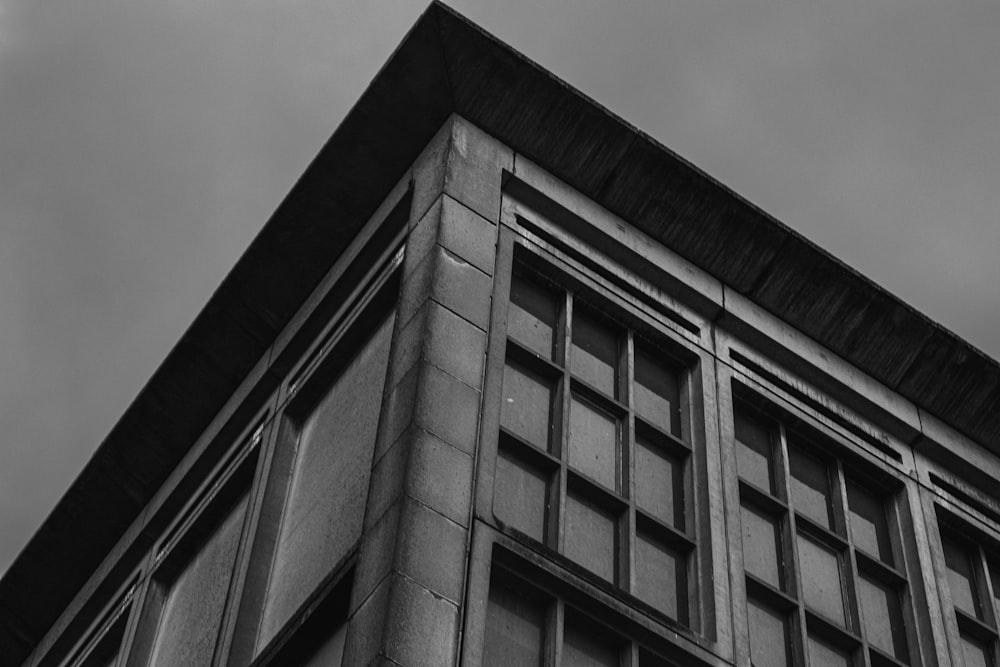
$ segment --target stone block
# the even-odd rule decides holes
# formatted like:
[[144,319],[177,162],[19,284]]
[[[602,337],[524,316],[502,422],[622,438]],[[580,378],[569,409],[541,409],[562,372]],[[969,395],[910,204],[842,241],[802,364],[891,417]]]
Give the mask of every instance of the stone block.
[[366,597],[361,597],[349,620],[348,631],[346,638],[343,665],[361,665],[369,663],[379,652],[387,619],[387,606],[392,586],[392,577],[385,577],[375,588],[373,592]]
[[411,206],[411,219],[415,225],[424,216],[443,191],[447,164],[447,158],[450,150],[453,118],[451,116],[442,126],[434,137],[427,145],[413,164],[413,196]]
[[411,432],[419,429],[408,429],[402,433],[374,464],[372,471],[365,514],[364,528],[366,532],[372,524],[377,521],[389,506],[403,491]]
[[421,364],[422,379],[416,400],[414,419],[415,423],[463,451],[471,455],[476,447],[480,392],[435,367]]
[[511,150],[483,131],[460,117],[454,116],[451,128],[451,139],[446,161],[444,180],[444,191],[488,220],[499,221],[503,170],[513,172],[513,154]]
[[412,272],[403,276],[397,303],[396,318],[400,325],[405,327],[416,314],[430,295],[439,252],[439,247],[435,245],[435,251],[428,254]]
[[495,223],[487,220],[465,206],[445,195],[441,201],[440,222],[437,226],[437,236],[439,244],[453,254],[465,260],[488,275],[493,275],[495,261],[497,234],[497,227]]
[[[424,339],[424,359],[428,362],[452,375],[474,388],[481,389],[486,349],[486,336],[484,332],[449,310],[433,302],[428,302],[422,310],[427,311]],[[413,321],[418,320],[419,315],[414,317]]]
[[364,534],[355,572],[354,588],[352,594],[352,605],[357,604],[366,599],[389,574],[392,568],[399,524],[401,503],[397,502],[372,521],[373,525]]
[[[406,667],[440,667],[453,664],[457,638],[458,609],[454,604],[430,592],[415,582],[400,575],[394,575],[392,579],[392,593],[385,630],[384,656]],[[349,662],[345,664],[364,664]]]
[[461,599],[464,585],[464,565],[465,561],[466,529],[440,514],[409,498],[403,500],[395,562],[395,569],[437,595],[445,597],[458,605]]
[[379,424],[373,461],[378,461],[384,453],[399,437],[412,421],[414,414],[417,383],[423,364],[415,364],[388,394],[379,417]]
[[410,230],[406,242],[403,266],[403,276],[407,275],[418,266],[439,241],[444,196],[439,196],[428,211],[417,222]]
[[397,382],[409,372],[419,358],[423,345],[424,334],[426,319],[426,308],[421,308],[405,323],[398,321],[396,325],[387,376],[387,382]]
[[415,428],[410,446],[410,457],[406,482],[406,491],[408,495],[463,526],[468,525],[472,493],[473,462],[471,456],[446,443],[432,434]]
[[437,260],[430,287],[431,296],[437,301],[476,326],[485,331],[488,325],[491,304],[492,278],[464,260],[446,251],[439,246],[436,255]]

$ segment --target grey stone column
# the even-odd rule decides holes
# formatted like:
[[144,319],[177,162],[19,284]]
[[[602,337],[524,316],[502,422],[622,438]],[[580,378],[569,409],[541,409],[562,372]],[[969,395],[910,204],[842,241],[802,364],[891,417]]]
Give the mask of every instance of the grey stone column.
[[457,662],[468,555],[475,450],[477,445],[503,170],[512,168],[512,152],[479,129],[453,115],[413,166],[414,193],[392,348],[353,592],[344,665],[394,665],[439,667]]

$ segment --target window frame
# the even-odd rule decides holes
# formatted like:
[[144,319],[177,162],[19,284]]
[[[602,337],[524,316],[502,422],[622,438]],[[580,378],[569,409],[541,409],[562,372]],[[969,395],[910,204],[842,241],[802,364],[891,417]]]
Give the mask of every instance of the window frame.
[[[473,533],[468,598],[471,602],[467,616],[459,664],[472,667],[483,664],[490,586],[495,576],[515,588],[529,589],[532,593],[550,599],[546,614],[544,665],[558,665],[566,613],[620,640],[620,667],[663,667],[669,664],[683,664],[689,667],[707,667],[720,664],[717,652],[698,637],[666,629],[661,622],[622,603],[620,598],[579,573],[565,568],[553,568],[549,562],[523,541],[486,524],[480,524]],[[643,655],[648,662],[639,663]]]
[[143,667],[150,664],[159,635],[163,609],[177,579],[238,504],[244,504],[238,530],[232,571],[227,587],[213,649],[212,663],[217,663],[224,648],[228,622],[233,611],[233,601],[239,594],[242,584],[255,493],[255,480],[259,479],[262,466],[261,446],[266,432],[266,422],[262,421],[222,465],[191,504],[175,520],[170,528],[163,533],[150,553],[142,593],[134,606],[136,616],[128,642],[124,644],[121,657],[129,667]]
[[[675,312],[670,302],[653,303],[635,277],[626,275],[618,282],[589,270],[583,258],[530,232],[527,224],[511,226],[510,219],[500,229],[484,396],[476,504],[477,517],[543,555],[553,566],[576,572],[629,607],[656,620],[668,633],[679,633],[720,649],[723,656],[730,653],[719,638],[728,636],[728,617],[715,611],[729,606],[728,591],[711,583],[726,571],[723,557],[713,551],[724,542],[724,527],[712,523],[709,516],[721,512],[721,482],[707,462],[718,454],[707,444],[715,434],[704,418],[714,400],[711,357],[705,346],[705,325],[691,311]],[[500,413],[504,368],[509,347],[517,358],[533,357],[533,370],[553,378],[558,376],[592,400],[596,390],[579,380],[570,379],[571,369],[542,358],[507,337],[506,318],[516,254],[518,267],[541,276],[563,293],[563,298],[584,295],[587,313],[612,315],[622,333],[631,329],[651,347],[661,348],[680,378],[683,442],[676,438],[671,445],[687,453],[684,476],[687,505],[687,533],[666,525],[655,527],[689,549],[682,557],[686,564],[688,624],[683,625],[629,592],[636,571],[633,564],[616,564],[617,579],[629,585],[614,586],[563,555],[559,534],[565,521],[546,522],[551,542],[540,542],[502,525],[494,515],[495,463],[508,435],[501,436]],[[548,497],[567,498],[567,488],[581,490],[587,498],[618,513],[616,536],[636,543],[636,493],[617,494],[579,473],[568,473],[566,458],[520,442],[516,449],[540,471],[549,473]],[[628,414],[629,405],[600,395],[601,407],[621,415]],[[635,452],[634,437],[624,434],[633,443],[628,451]],[[564,403],[569,401],[570,391],[563,391]],[[566,425],[566,411],[557,429]]]
[[[987,665],[1000,666],[1000,595],[991,576],[990,561],[992,557],[997,577],[1000,580],[1000,526],[987,520],[977,511],[969,512],[970,508],[959,503],[950,495],[939,495],[942,489],[925,489],[924,507],[929,527],[931,549],[935,562],[939,564],[941,576],[935,579],[942,610],[944,635],[954,664],[964,664],[962,641],[967,636],[986,645],[988,650]],[[956,606],[947,575],[948,567],[944,544],[947,540],[959,547],[969,556],[973,577],[974,593],[982,610],[982,619]]]
[[[720,419],[724,426],[727,517],[730,533],[734,614],[740,639],[738,653],[750,661],[749,605],[751,598],[760,606],[784,617],[790,641],[788,648],[789,665],[807,665],[807,643],[810,635],[848,652],[850,663],[856,667],[876,665],[922,665],[934,639],[920,636],[929,626],[921,599],[925,600],[919,548],[912,531],[923,518],[911,510],[919,494],[912,479],[889,456],[879,456],[830,424],[822,415],[770,389],[762,379],[728,366],[720,374]],[[797,545],[802,536],[830,548],[836,557],[845,621],[843,627],[805,607]],[[862,627],[862,575],[895,588],[906,633],[907,664],[869,642]],[[773,521],[778,535],[778,556],[783,560],[782,587],[776,587],[744,569],[742,515],[744,503]],[[737,468],[736,417],[737,411],[771,424],[773,491],[760,488],[739,476]],[[883,500],[892,552],[891,566],[856,545],[849,521],[848,487],[853,484]],[[795,508],[789,497],[792,487],[789,453],[793,448],[827,465],[829,528]]]
[[[262,647],[257,645],[270,579],[276,556],[284,512],[289,496],[302,424],[358,350],[387,318],[393,317],[398,303],[403,253],[402,238],[397,238],[374,265],[367,278],[344,303],[339,312],[286,372],[279,389],[273,424],[265,449],[266,457],[265,470],[257,486],[259,499],[256,505],[244,580],[245,588],[233,612],[233,626],[223,658],[226,664],[267,665],[276,657],[280,658],[297,631],[337,588],[357,560],[360,546],[360,537]],[[390,357],[386,365],[391,364],[391,336],[390,332]]]

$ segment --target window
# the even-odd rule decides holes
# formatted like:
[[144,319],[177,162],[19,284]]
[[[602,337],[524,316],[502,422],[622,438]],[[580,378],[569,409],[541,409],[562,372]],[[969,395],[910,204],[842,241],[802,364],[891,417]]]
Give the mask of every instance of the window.
[[258,659],[258,664],[285,667],[336,667],[342,664],[348,623],[351,588],[353,584],[354,570],[352,566],[345,571],[324,590],[304,621],[294,634],[286,637],[262,660]]
[[142,658],[134,663],[155,666],[211,664],[221,626],[223,610],[227,601],[249,494],[244,491],[232,502],[226,502],[225,494],[189,529],[171,549],[154,575],[154,583],[148,595],[136,642],[138,647],[135,653]]
[[997,665],[1000,647],[998,640],[998,615],[1000,611],[1000,559],[964,536],[943,529],[942,542],[946,568],[946,582],[957,625],[961,650],[966,667],[987,666]]
[[278,445],[283,451],[276,456],[276,476],[265,501],[280,518],[264,608],[257,641],[257,652],[263,649],[302,605],[348,555],[360,537],[389,350],[393,317],[383,315],[374,322],[359,318],[359,330],[348,336],[349,340],[331,354],[303,388],[294,406],[290,405]]
[[512,276],[493,505],[495,516],[504,526],[561,553],[603,581],[629,593],[672,620],[688,626],[692,554],[695,548],[690,482],[690,435],[683,416],[681,397],[686,371],[662,345],[586,300],[518,267]]
[[737,468],[751,661],[758,667],[799,665],[828,666],[910,664],[908,593],[891,484],[876,484],[858,470],[831,455],[831,447],[820,447],[815,438],[804,437],[787,427],[783,420],[771,419],[741,406],[735,412],[735,455]]
[[482,665],[486,667],[539,667],[550,664],[566,667],[664,667],[668,664],[664,659],[575,609],[558,598],[541,591],[504,572],[495,572],[490,581]]
[[121,611],[103,634],[96,642],[91,649],[84,651],[85,656],[80,660],[70,661],[69,664],[75,667],[113,667],[117,662],[125,632],[129,609],[126,607]]

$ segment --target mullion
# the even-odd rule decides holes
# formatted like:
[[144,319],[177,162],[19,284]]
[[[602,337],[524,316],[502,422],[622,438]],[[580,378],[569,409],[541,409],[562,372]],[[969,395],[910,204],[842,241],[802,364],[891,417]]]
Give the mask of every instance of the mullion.
[[626,406],[627,411],[625,421],[627,433],[622,445],[623,449],[628,452],[627,497],[628,504],[627,519],[627,537],[625,544],[627,555],[623,560],[628,566],[628,576],[622,581],[627,583],[627,591],[634,595],[636,591],[636,575],[635,548],[637,537],[636,500],[638,492],[635,471],[636,455],[636,434],[634,404],[634,390],[633,385],[635,373],[634,360],[634,337],[631,329],[627,329],[621,358],[622,381],[620,385],[620,399]]
[[[783,553],[786,565],[784,572],[786,588],[798,602],[793,626],[791,630],[793,662],[800,665],[807,665],[807,619],[805,611],[805,603],[798,549],[796,514],[793,510],[785,514],[782,536]],[[775,480],[774,485],[777,496],[792,508],[790,486],[791,475],[788,448],[787,432],[783,423],[778,422],[778,446],[774,449],[775,457],[774,468]]]
[[546,658],[545,667],[555,667],[563,665],[562,652],[564,633],[565,604],[561,599],[556,599],[551,606],[546,629],[550,631],[546,633]]
[[981,604],[984,616],[983,624],[991,627],[992,635],[989,639],[982,638],[987,641],[991,660],[996,664],[998,659],[997,622],[996,600],[993,595],[992,580],[989,569],[989,561],[983,548],[976,546],[976,562],[973,566],[977,569],[976,576],[982,580],[978,583],[980,594],[985,596]]
[[558,393],[556,402],[558,412],[557,419],[558,431],[554,436],[554,445],[557,449],[554,453],[560,460],[559,478],[557,486],[555,509],[557,519],[553,523],[552,529],[556,532],[554,543],[557,551],[565,553],[565,534],[568,467],[567,456],[567,442],[569,411],[571,396],[569,390],[569,336],[571,332],[572,310],[572,299],[568,292],[563,291],[562,305],[557,320],[556,340],[554,353],[556,361],[562,366],[562,376],[557,389]]
[[984,550],[978,546],[977,551],[978,568],[982,575],[982,582],[979,587],[981,592],[986,595],[982,606],[985,616],[984,621],[989,625],[995,629],[998,627],[998,617],[996,607],[996,601],[992,584],[992,579],[989,568],[989,561]]
[[[860,575],[858,571],[852,534],[849,525],[849,514],[846,479],[842,462],[838,458],[835,469],[835,477],[831,497],[833,508],[835,529],[846,541],[847,545],[842,554],[842,571],[845,578],[843,585],[847,605],[848,629],[861,638],[864,643],[864,648],[868,649],[866,628],[864,627],[859,597]],[[870,667],[871,663],[868,650],[862,650],[862,659],[864,667]]]

